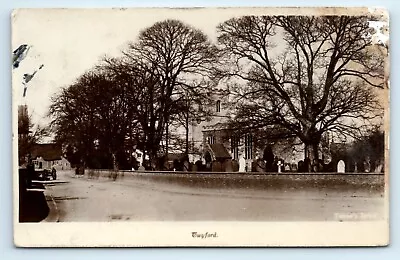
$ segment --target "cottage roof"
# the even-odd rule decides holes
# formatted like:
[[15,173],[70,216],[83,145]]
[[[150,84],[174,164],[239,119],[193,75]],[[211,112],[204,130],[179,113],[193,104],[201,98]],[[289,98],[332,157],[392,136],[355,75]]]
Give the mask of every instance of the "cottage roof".
[[35,144],[33,148],[32,157],[32,158],[37,159],[35,158],[41,157],[46,161],[50,161],[61,160],[62,155],[62,151],[61,146],[53,143],[47,143],[45,144]]

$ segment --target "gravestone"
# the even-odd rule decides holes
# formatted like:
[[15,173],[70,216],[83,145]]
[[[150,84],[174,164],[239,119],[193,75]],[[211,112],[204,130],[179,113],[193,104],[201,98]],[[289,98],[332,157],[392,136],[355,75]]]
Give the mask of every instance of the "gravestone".
[[358,162],[354,161],[354,172],[357,173],[358,171],[357,163]]
[[198,171],[198,172],[203,170],[203,165],[201,160],[199,160],[195,162],[195,166],[194,164],[196,170],[192,170],[194,171]]
[[142,165],[140,165],[138,169],[138,171],[145,171],[145,167]]
[[192,172],[197,172],[198,171],[198,167],[195,163],[192,167]]
[[366,159],[364,162],[364,172],[368,172],[367,173],[371,171],[371,166],[370,161]]
[[285,172],[290,172],[291,171],[290,164],[289,163],[285,163],[285,164],[284,168]]
[[246,162],[244,158],[245,157],[241,157],[239,160],[239,172],[245,172],[246,170]]
[[181,171],[183,170],[183,166],[182,162],[177,159],[176,158],[173,162],[173,165],[174,171]]
[[257,160],[253,160],[251,163],[251,172],[257,172]]
[[292,163],[291,166],[291,171],[295,172],[298,171],[298,168],[296,163]]
[[280,159],[277,163],[278,171],[278,173],[281,173],[282,172],[281,168],[283,165]]
[[312,170],[311,167],[311,161],[307,156],[304,160],[304,164],[303,168],[304,166],[303,171],[306,172],[310,172]]
[[187,171],[185,172],[190,171],[190,163],[188,161],[184,161],[183,166],[183,171]]
[[313,164],[311,166],[311,171],[315,173],[316,172],[318,172],[320,168],[319,165],[318,159],[314,159],[313,162]]
[[238,172],[239,170],[239,164],[236,160],[232,160],[232,166],[233,172]]
[[304,172],[304,161],[302,160],[301,159],[298,163],[298,172]]
[[337,173],[345,173],[345,164],[343,160],[340,160],[337,165]]
[[220,172],[222,171],[222,167],[221,162],[217,161],[213,161],[212,164],[212,172]]
[[259,172],[265,172],[266,170],[266,164],[264,160],[259,159],[258,161],[257,159],[257,164],[256,171]]
[[227,172],[233,172],[233,164],[232,160],[228,159],[230,160],[225,160],[223,166],[223,167],[226,173]]
[[375,173],[381,173],[383,169],[383,165],[382,164],[378,164],[380,165],[377,165],[375,169]]
[[171,165],[168,160],[165,160],[162,165],[162,170],[166,170],[169,171],[171,170]]
[[212,162],[206,162],[205,167],[205,171],[211,171],[212,169]]

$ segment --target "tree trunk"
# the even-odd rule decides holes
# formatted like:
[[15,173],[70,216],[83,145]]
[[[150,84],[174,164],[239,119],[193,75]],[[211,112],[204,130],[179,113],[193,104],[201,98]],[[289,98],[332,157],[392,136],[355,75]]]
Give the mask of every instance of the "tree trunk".
[[112,153],[113,169],[114,171],[118,171],[119,169],[118,161],[117,160],[116,153],[114,152]]
[[319,143],[317,142],[311,142],[309,143],[305,143],[305,160],[304,158],[305,168],[306,172],[310,172],[313,171],[313,165],[318,165],[318,161],[319,157],[318,151]]
[[149,149],[143,149],[142,158],[142,162],[139,166],[139,167],[142,166],[143,166],[146,156],[146,151]]
[[165,151],[167,152],[165,152],[167,157],[165,158],[168,158],[168,144],[169,146],[168,142],[169,136],[169,131],[168,133],[169,129],[169,125],[167,121],[166,124],[166,146]]
[[185,121],[186,125],[185,125],[186,127],[186,141],[185,154],[188,155],[189,149],[189,117],[187,114],[186,119],[186,123]]
[[112,176],[113,180],[115,181],[117,179],[119,168],[118,162],[116,157],[116,153],[114,152],[112,152],[113,169]]

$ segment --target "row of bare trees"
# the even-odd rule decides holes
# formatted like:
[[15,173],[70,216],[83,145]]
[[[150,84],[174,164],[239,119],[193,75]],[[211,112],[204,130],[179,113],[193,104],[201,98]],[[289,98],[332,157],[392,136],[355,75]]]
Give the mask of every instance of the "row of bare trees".
[[166,141],[164,154],[168,154],[168,129],[170,124],[181,124],[186,130],[186,154],[189,149],[188,135],[190,124],[194,121],[203,119],[207,116],[206,106],[211,89],[210,79],[211,71],[218,60],[218,53],[216,49],[202,32],[175,20],[168,20],[163,22],[159,22],[141,32],[138,41],[130,44],[128,49],[123,52],[121,58],[105,58],[102,63],[83,75],[72,85],[64,89],[61,94],[55,97],[50,108],[50,115],[54,118],[53,125],[56,132],[57,141],[71,145],[81,155],[82,163],[88,162],[97,149],[112,159],[113,168],[119,168],[119,164],[126,156],[127,147],[137,147],[150,157],[150,162],[158,157],[162,141]]
[[213,101],[209,98],[218,84],[225,84],[230,92],[233,119],[229,127],[246,131],[263,132],[263,138],[278,134],[281,138],[296,137],[305,144],[305,157],[318,158],[318,146],[324,133],[328,131],[345,136],[360,136],[365,128],[381,123],[382,109],[376,95],[377,89],[384,88],[385,62],[386,56],[377,51],[371,36],[370,17],[331,16],[327,17],[285,16],[246,16],[228,20],[217,27],[218,44],[213,44],[203,32],[176,20],[158,22],[142,31],[137,40],[129,45],[119,58],[105,58],[99,65],[84,74],[54,98],[50,110],[57,141],[67,144],[81,159],[81,163],[88,163],[93,155],[100,151],[106,161],[116,169],[127,159],[126,151],[135,146],[145,152],[152,160],[157,157],[163,144],[163,154],[168,154],[169,125],[182,125],[186,131],[185,153],[189,151],[189,127],[194,123],[205,119],[211,114],[207,109]]

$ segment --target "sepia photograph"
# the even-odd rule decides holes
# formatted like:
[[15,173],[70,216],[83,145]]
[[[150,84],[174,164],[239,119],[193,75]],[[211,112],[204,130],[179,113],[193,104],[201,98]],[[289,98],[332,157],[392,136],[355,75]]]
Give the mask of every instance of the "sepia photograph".
[[11,16],[13,139],[14,242],[19,247],[62,247],[279,246],[384,246],[389,244],[389,16],[386,10],[373,8],[161,8],[67,9],[15,9]]

